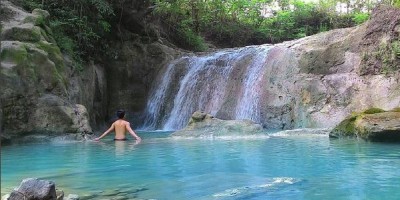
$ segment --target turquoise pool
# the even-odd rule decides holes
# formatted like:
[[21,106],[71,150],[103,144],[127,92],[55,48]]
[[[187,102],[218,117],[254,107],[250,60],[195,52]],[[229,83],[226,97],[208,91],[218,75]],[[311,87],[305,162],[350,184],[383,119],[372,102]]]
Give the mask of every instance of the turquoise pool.
[[231,199],[304,199],[309,200],[318,199],[400,199],[400,144],[372,143],[347,139],[334,140],[320,136],[299,136],[281,137],[273,136],[269,138],[253,139],[187,140],[165,138],[170,133],[156,132],[138,132],[143,138],[142,143],[136,145],[134,141],[122,142],[113,142],[110,137],[100,142],[77,142],[59,141],[2,146],[1,151],[1,192],[2,196],[18,185],[23,178],[36,177],[55,181],[57,188],[64,190],[66,194],[72,193],[80,195],[84,199]]

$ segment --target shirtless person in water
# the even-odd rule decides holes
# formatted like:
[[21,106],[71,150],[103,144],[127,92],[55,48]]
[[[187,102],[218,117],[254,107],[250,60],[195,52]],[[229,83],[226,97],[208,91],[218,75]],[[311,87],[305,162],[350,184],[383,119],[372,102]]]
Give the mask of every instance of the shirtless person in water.
[[134,132],[130,126],[130,123],[124,120],[125,115],[125,111],[121,110],[118,110],[117,112],[117,116],[119,119],[114,122],[109,129],[105,132],[99,137],[94,139],[96,141],[98,141],[112,131],[115,130],[115,136],[114,140],[117,141],[122,141],[126,140],[126,139],[125,135],[127,130],[137,141],[141,141],[141,138]]

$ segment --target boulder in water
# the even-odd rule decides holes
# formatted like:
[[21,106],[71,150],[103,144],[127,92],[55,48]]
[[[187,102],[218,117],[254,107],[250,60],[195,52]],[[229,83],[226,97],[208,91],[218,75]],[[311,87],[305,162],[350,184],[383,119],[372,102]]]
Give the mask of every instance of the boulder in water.
[[40,180],[36,178],[28,178],[23,180],[18,188],[15,188],[8,198],[8,199],[13,200],[56,200],[57,198],[55,187],[55,183],[51,181],[44,180]]
[[338,138],[339,137],[358,137],[366,140],[373,141],[385,141],[396,142],[400,141],[400,113],[397,109],[390,111],[384,111],[380,109],[374,109],[370,109],[361,113],[354,114],[344,120],[329,133],[330,137]]
[[262,126],[250,120],[223,120],[216,118],[209,114],[200,111],[196,111],[192,116],[188,124],[184,129],[177,131],[170,136],[175,137],[186,137],[190,138],[213,137],[236,136],[242,137],[243,136],[247,136],[264,135]]

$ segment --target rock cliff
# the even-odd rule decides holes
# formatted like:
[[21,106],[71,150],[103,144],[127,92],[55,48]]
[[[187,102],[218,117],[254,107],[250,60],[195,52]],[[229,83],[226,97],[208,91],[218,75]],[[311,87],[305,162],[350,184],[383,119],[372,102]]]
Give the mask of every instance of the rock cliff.
[[[336,125],[348,115],[353,112],[360,112],[372,107],[377,107],[389,110],[399,106],[400,102],[399,76],[400,52],[399,44],[400,40],[400,9],[386,7],[379,7],[374,10],[370,20],[360,26],[346,29],[341,29],[319,34],[294,41],[284,43],[277,46],[277,48],[287,48],[293,51],[296,56],[295,68],[288,66],[283,74],[287,74],[287,80],[281,80],[281,85],[290,84],[288,91],[284,96],[284,104],[294,105],[291,118],[294,122],[294,127],[332,127]],[[278,101],[278,93],[274,99]],[[282,54],[286,53],[276,50]]]
[[1,51],[0,56],[1,60],[0,77],[1,124],[2,132],[8,134],[55,133],[88,133],[92,132],[89,122],[87,110],[83,105],[69,100],[69,92],[70,88],[69,79],[69,71],[62,55],[52,36],[52,32],[47,25],[48,12],[42,10],[36,9],[31,13],[27,13],[7,1],[1,1],[2,8],[8,15],[8,20],[2,21],[1,40]]
[[157,81],[158,89],[152,93],[147,110],[148,127],[158,129],[178,129],[183,128],[195,110],[202,110],[221,119],[250,119],[261,124],[266,128],[277,129],[310,128],[332,128],[352,112],[358,112],[373,107],[377,107],[389,110],[399,106],[400,102],[399,75],[400,53],[400,9],[385,7],[379,7],[374,10],[370,20],[362,25],[353,28],[339,29],[275,45],[263,45],[232,49],[225,49],[209,53],[192,55],[175,60],[170,66],[166,66]]
[[116,109],[125,109],[131,112],[128,117],[138,119],[138,114],[143,110],[149,85],[159,67],[163,65],[179,53],[157,41],[150,40],[143,42],[138,34],[126,30],[122,27],[118,32],[110,51],[114,51],[114,58],[110,60],[103,59],[101,63],[88,63],[81,69],[75,66],[73,61],[61,52],[54,39],[52,31],[48,25],[49,12],[36,8],[32,13],[28,13],[19,7],[8,1],[1,1],[1,36],[0,99],[0,129],[4,138],[38,133],[43,134],[92,133],[92,127],[97,128],[104,126],[105,122],[113,117]]
[[[132,122],[143,123],[142,116],[149,98],[149,92],[162,78],[157,73],[167,71],[167,67],[172,59],[182,56],[182,52],[173,48],[158,36],[157,30],[141,31],[143,23],[138,19],[147,13],[124,11],[126,17],[110,42],[113,58],[97,63],[90,63],[82,70],[78,70],[67,56],[63,55],[54,40],[50,29],[47,25],[48,12],[38,9],[29,14],[8,1],[1,1],[2,13],[6,13],[6,17],[2,17],[1,41],[0,92],[0,129],[4,134],[15,135],[38,133],[84,133],[92,131],[91,127],[98,128],[112,118],[116,109],[126,109]],[[352,112],[364,110],[371,107],[378,107],[389,110],[399,106],[400,96],[398,67],[400,63],[400,10],[391,8],[381,7],[376,9],[368,22],[358,27],[335,30],[296,40],[268,47],[268,54],[264,65],[268,67],[260,74],[256,89],[260,122],[266,128],[278,128],[285,129],[309,127],[333,127]],[[248,57],[236,62],[233,78],[223,83],[232,86],[226,92],[227,100],[221,103],[221,109],[215,113],[201,108],[195,108],[214,114],[217,118],[232,119],[238,98],[235,91],[245,91],[242,85],[246,67],[254,57],[250,52]],[[179,80],[185,76],[190,59],[184,56],[176,65],[176,73],[171,76],[173,81],[164,108],[158,111],[165,116],[169,116],[175,94],[179,89]],[[231,64],[221,59],[215,60],[215,66]],[[214,107],[213,103],[207,103],[208,107]],[[198,98],[206,103],[207,98]],[[189,118],[193,110],[187,113]],[[191,80],[192,85],[199,85]],[[206,97],[211,99],[211,94]],[[155,119],[157,123],[161,120]]]
[[270,52],[268,62],[272,62],[267,70],[270,78],[264,80],[266,93],[261,98],[266,120],[262,122],[268,126],[287,129],[296,128],[320,128],[333,127],[353,112],[360,112],[372,107],[377,107],[390,110],[400,105],[399,73],[400,59],[400,10],[383,6],[375,9],[370,20],[363,24],[353,28],[339,29],[276,45]]

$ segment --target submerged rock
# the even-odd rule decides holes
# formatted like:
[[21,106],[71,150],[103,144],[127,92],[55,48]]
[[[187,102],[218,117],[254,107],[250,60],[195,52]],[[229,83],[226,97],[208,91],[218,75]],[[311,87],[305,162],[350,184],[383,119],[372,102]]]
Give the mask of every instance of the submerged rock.
[[56,190],[56,196],[57,196],[56,200],[63,200],[64,198],[64,191],[62,190]]
[[66,198],[66,200],[79,200],[80,198],[78,195],[74,194],[69,194]]
[[212,137],[235,136],[244,136],[261,135],[265,135],[262,133],[263,129],[262,126],[253,122],[249,120],[223,120],[216,118],[209,114],[200,111],[196,111],[192,116],[188,124],[184,129],[177,131],[170,136],[175,137]]
[[330,137],[338,138],[341,137],[356,137],[371,141],[391,141],[396,142],[400,141],[400,113],[397,109],[390,111],[385,111],[378,109],[369,109],[369,110],[359,113],[354,114],[348,117],[344,120],[329,133]]

